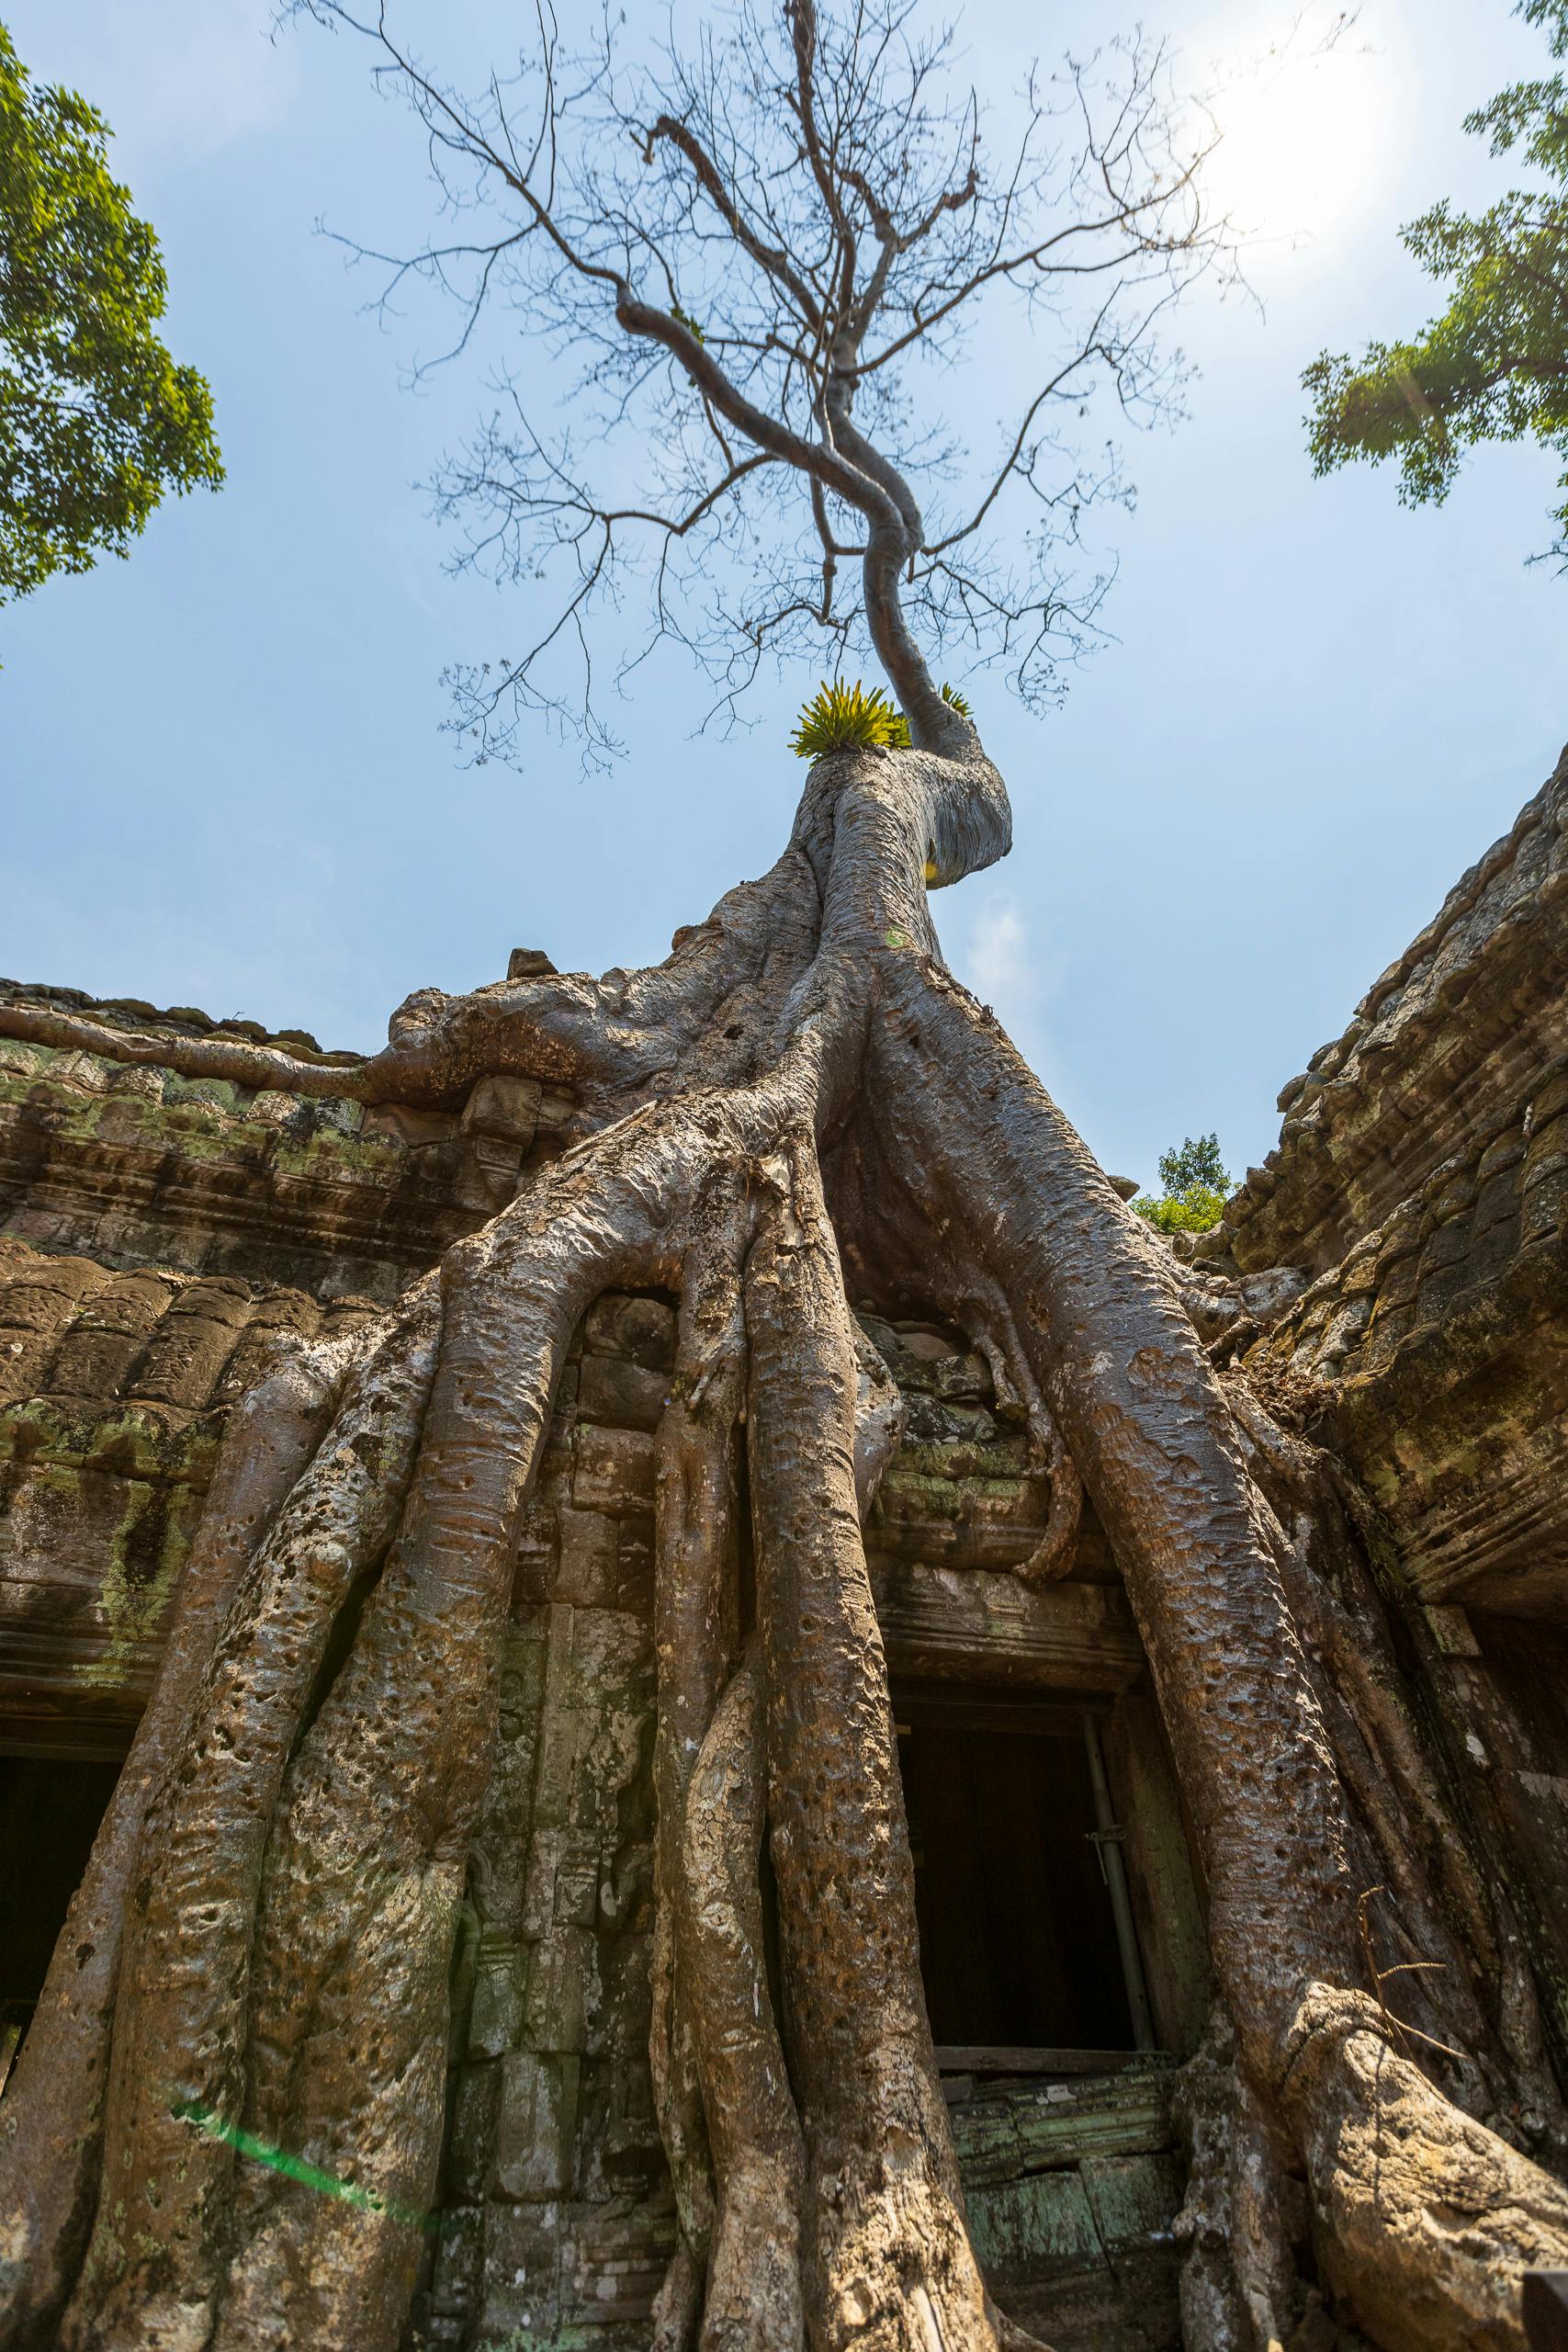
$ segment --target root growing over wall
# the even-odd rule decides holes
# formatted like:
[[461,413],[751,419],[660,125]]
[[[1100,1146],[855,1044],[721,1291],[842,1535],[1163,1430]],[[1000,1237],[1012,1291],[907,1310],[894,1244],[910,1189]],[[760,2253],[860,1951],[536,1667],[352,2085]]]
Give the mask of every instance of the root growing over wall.
[[[405,1007],[387,1052],[330,1088],[450,1104],[496,1071],[571,1082],[584,1108],[579,1141],[346,1353],[287,1360],[233,1418],[163,1669],[0,2115],[0,2346],[243,2352],[295,2343],[361,2352],[400,2342],[439,2166],[450,1954],[495,1735],[499,1658],[520,1522],[573,1330],[605,1288],[662,1285],[681,1296],[678,1362],[657,1443],[654,2084],[682,2233],[657,2312],[660,2346],[762,2352],[797,2345],[978,2352],[1024,2340],[991,2308],[975,2259],[919,1985],[910,1855],[861,1524],[897,1432],[896,1390],[848,1310],[843,1259],[958,1316],[1020,1398],[1053,1473],[1052,1526],[1026,1574],[1061,1573],[1088,1494],[1122,1564],[1201,1855],[1221,2010],[1184,2091],[1193,2157],[1185,2309],[1194,2346],[1283,2344],[1302,2307],[1302,2262],[1388,2352],[1517,2346],[1520,2268],[1568,2260],[1568,2193],[1494,2128],[1521,2092],[1554,2114],[1528,1984],[1498,1985],[1506,1940],[1399,1698],[1373,1583],[1333,1471],[1210,1363],[1166,1261],[989,1017],[943,968],[926,897],[1006,850],[1007,797],[968,726],[949,713],[938,748],[838,754],[814,768],[788,850],[651,973],[528,980]],[[231,2132],[252,2132],[368,2193],[352,2204],[237,2158]],[[776,2012],[763,1958],[763,1846],[776,1889],[783,1997]],[[283,1056],[227,1044],[225,1075],[278,1083]],[[1359,1895],[1387,1888],[1373,1945]],[[743,1615],[739,1561],[754,1562],[754,1611]],[[95,1050],[141,1053],[122,1030]]]

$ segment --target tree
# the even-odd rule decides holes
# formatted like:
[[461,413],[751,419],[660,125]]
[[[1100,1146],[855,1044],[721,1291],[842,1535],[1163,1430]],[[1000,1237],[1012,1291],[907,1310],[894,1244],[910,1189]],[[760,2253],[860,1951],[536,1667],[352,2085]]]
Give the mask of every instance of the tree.
[[156,236],[131,210],[130,192],[108,175],[106,123],[84,99],[61,86],[33,86],[4,28],[0,26],[0,602],[28,593],[55,572],[88,571],[104,549],[125,555],[167,489],[217,488],[223,479],[207,382],[193,368],[176,365],[152,329],[164,311],[168,288]]
[[1131,1203],[1135,1212],[1161,1232],[1206,1231],[1221,1218],[1232,1182],[1221,1159],[1216,1133],[1195,1139],[1189,1137],[1161,1155],[1158,1164],[1163,1193],[1158,1199],[1143,1193]]
[[[1404,244],[1430,275],[1453,286],[1449,306],[1411,341],[1371,344],[1359,358],[1324,352],[1303,377],[1315,405],[1308,421],[1314,471],[1323,475],[1355,458],[1399,459],[1401,501],[1410,505],[1445,500],[1466,450],[1478,443],[1533,438],[1568,459],[1568,82],[1560,74],[1511,85],[1465,119],[1466,131],[1489,137],[1495,157],[1519,152],[1547,185],[1509,191],[1480,216],[1467,216],[1442,201],[1401,231]],[[1553,57],[1568,55],[1568,0],[1521,0],[1516,13],[1548,31]],[[1552,514],[1558,535],[1551,552],[1560,562],[1568,559],[1568,501]]]
[[[573,64],[544,27],[525,74],[465,104],[370,23],[319,0],[314,13],[373,43],[378,73],[412,102],[449,193],[503,213],[423,265],[464,280],[468,324],[498,282],[529,324],[584,348],[590,382],[670,474],[664,503],[594,486],[516,419],[453,491],[519,560],[530,531],[565,568],[570,646],[632,526],[652,533],[655,627],[672,627],[667,551],[718,542],[760,489],[778,501],[778,559],[735,606],[698,607],[739,624],[744,663],[810,613],[833,640],[863,631],[910,735],[816,758],[784,854],[645,972],[529,977],[403,1005],[383,1052],[352,1071],[220,1038],[179,1046],[180,1066],[253,1084],[452,1106],[498,1074],[572,1087],[573,1143],[363,1339],[288,1355],[233,1419],[161,1671],[3,2109],[8,2345],[395,2346],[439,2159],[450,1951],[494,1731],[496,1666],[521,1516],[570,1334],[604,1288],[660,1285],[680,1295],[678,1360],[658,1440],[654,2076],[682,2232],[658,2307],[660,2346],[1017,2346],[976,2269],[919,1988],[909,1849],[860,1523],[893,1440],[886,1368],[852,1320],[846,1295],[955,1317],[1018,1396],[1052,1480],[1051,1522],[1026,1575],[1065,1570],[1087,1493],[1124,1570],[1206,1875],[1221,2013],[1195,2071],[1186,2325],[1195,2346],[1265,2346],[1292,2336],[1307,2230],[1344,2303],[1394,2352],[1517,2343],[1519,2268],[1568,2260],[1568,2194],[1485,2122],[1521,2100],[1556,2119],[1534,1998],[1404,1702],[1368,1555],[1331,1464],[1214,1364],[1201,1335],[1237,1301],[1157,1249],[999,1030],[942,964],[928,897],[1006,854],[1011,821],[1004,781],[927,662],[947,630],[1029,628],[1008,658],[1023,692],[1057,597],[1037,563],[987,591],[952,528],[924,523],[909,478],[928,451],[893,365],[955,350],[964,309],[1011,287],[1052,325],[1097,276],[1090,334],[1048,363],[975,519],[1047,492],[1042,418],[1065,379],[1146,382],[1145,321],[1212,247],[1189,149],[1173,151],[1156,52],[1124,51],[1107,125],[1083,73],[1066,85],[1082,146],[1063,194],[1036,97],[1017,154],[993,178],[971,100],[940,112],[938,67],[900,4],[745,15],[734,40],[621,80],[613,53]],[[354,2211],[232,2157],[232,2129],[193,2135],[192,2112],[233,2123],[380,2199]],[[27,1034],[152,1062],[170,1042],[40,1007]],[[540,651],[469,705],[476,725],[562,695]],[[1371,1974],[1357,1893],[1391,1887],[1399,1962]],[[762,1963],[762,1842],[776,1893],[783,2018]],[[741,1497],[750,1518],[755,1626],[741,1634]],[[791,497],[819,585],[805,596]]]

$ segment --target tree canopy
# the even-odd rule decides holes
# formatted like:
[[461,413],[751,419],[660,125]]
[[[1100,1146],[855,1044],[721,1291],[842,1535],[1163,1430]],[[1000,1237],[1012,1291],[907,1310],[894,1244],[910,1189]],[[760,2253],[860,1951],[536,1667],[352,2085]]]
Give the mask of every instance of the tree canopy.
[[1163,1193],[1159,1198],[1142,1193],[1131,1203],[1134,1210],[1161,1232],[1206,1231],[1219,1221],[1233,1182],[1223,1163],[1216,1131],[1194,1139],[1190,1136],[1161,1155],[1158,1166]]
[[155,232],[131,210],[130,192],[110,175],[107,161],[107,125],[85,99],[63,87],[34,85],[0,26],[0,603],[29,592],[56,571],[84,572],[106,549],[124,556],[166,491],[218,486],[223,478],[208,383],[193,367],[177,365],[152,329],[166,307],[167,283]]
[[[1545,184],[1509,190],[1483,213],[1472,217],[1441,201],[1401,231],[1404,244],[1432,277],[1452,286],[1448,308],[1407,341],[1372,343],[1359,358],[1324,352],[1303,377],[1315,405],[1308,420],[1311,451],[1319,475],[1356,458],[1399,460],[1403,503],[1442,503],[1467,449],[1481,442],[1536,439],[1568,460],[1568,80],[1561,74],[1510,85],[1465,119],[1466,131],[1489,138],[1493,156],[1517,154]],[[1516,13],[1548,33],[1554,58],[1568,56],[1568,0],[1522,0]],[[1552,556],[1568,561],[1568,476],[1563,473]]]

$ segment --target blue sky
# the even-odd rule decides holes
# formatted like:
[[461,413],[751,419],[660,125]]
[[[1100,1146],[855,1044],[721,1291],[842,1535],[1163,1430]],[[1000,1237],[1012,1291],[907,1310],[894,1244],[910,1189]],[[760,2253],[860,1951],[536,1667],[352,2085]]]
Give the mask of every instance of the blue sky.
[[[749,736],[690,741],[700,695],[674,662],[655,665],[625,718],[634,756],[606,780],[541,734],[524,772],[463,769],[443,734],[442,668],[513,636],[502,592],[443,576],[444,544],[415,484],[480,406],[475,378],[453,370],[416,395],[400,387],[424,322],[382,328],[316,219],[376,241],[419,233],[428,216],[412,126],[372,96],[355,45],[302,30],[268,42],[266,0],[11,0],[5,16],[28,66],[89,94],[115,127],[115,164],[162,236],[172,285],[169,341],[212,380],[229,486],[159,514],[132,556],[0,612],[0,759],[8,876],[0,970],[310,1028],[332,1046],[372,1046],[408,990],[493,978],[514,944],[544,945],[564,969],[650,960],[734,880],[772,862],[803,774],[782,746],[810,673],[759,695]],[[1105,526],[1121,571],[1105,617],[1115,639],[1077,675],[1060,713],[1032,719],[982,685],[986,741],[1010,781],[1019,845],[1009,862],[936,902],[950,959],[992,1004],[1106,1164],[1147,1181],[1172,1138],[1214,1127],[1236,1173],[1275,1139],[1274,1096],[1550,771],[1568,726],[1562,657],[1568,585],[1524,559],[1547,539],[1553,468],[1538,450],[1482,452],[1441,511],[1404,511],[1390,477],[1361,469],[1315,482],[1305,457],[1299,371],[1316,352],[1416,325],[1433,304],[1394,232],[1439,193],[1482,203],[1502,180],[1460,118],[1506,80],[1540,70],[1544,48],[1497,0],[1368,0],[1353,37],[1320,63],[1301,42],[1281,73],[1236,85],[1221,185],[1262,232],[1247,264],[1259,305],[1200,292],[1179,322],[1200,375],[1179,429],[1123,440],[1138,506]],[[1037,11],[976,0],[964,20],[976,71],[1010,84],[1031,55],[1088,46],[1128,21],[1102,0]],[[1172,35],[1196,84],[1288,32],[1292,0],[1145,0],[1145,22]],[[476,54],[513,12],[476,2],[418,14]]]

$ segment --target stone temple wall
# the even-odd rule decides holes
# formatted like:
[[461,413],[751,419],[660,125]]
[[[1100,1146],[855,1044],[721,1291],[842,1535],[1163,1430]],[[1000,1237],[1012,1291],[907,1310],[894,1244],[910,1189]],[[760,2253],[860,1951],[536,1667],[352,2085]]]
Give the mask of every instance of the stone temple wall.
[[1369,993],[1347,1031],[1281,1091],[1281,1142],[1228,1204],[1223,1224],[1195,1245],[1200,1262],[1245,1274],[1281,1265],[1301,1270],[1307,1286],[1246,1358],[1252,1369],[1283,1369],[1321,1387],[1326,1427],[1387,1516],[1408,1586],[1422,1600],[1562,1623],[1568,1617],[1568,756],[1509,831],[1454,888],[1438,915]]

